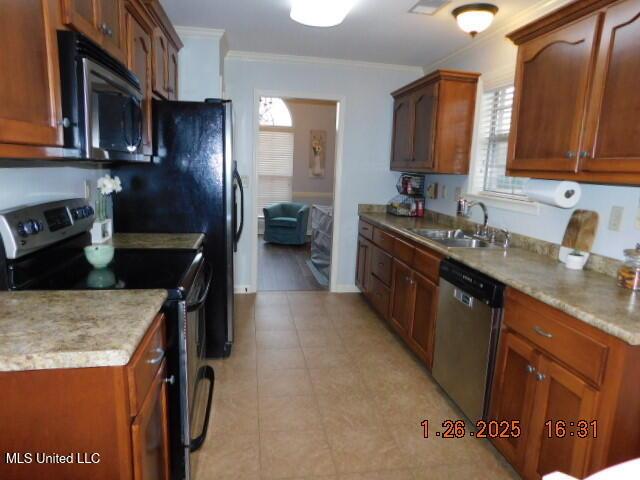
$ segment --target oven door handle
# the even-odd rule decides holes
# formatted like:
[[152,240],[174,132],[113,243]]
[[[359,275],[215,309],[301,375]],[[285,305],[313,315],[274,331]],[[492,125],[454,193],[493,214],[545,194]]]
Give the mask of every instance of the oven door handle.
[[206,282],[206,286],[199,299],[195,303],[188,304],[186,308],[187,312],[192,312],[200,310],[206,302],[210,289],[211,285],[213,282],[213,270],[210,265],[207,265],[208,273]]
[[207,405],[204,418],[204,423],[200,435],[194,439],[191,440],[189,444],[189,452],[195,452],[201,448],[205,440],[207,435],[211,411],[214,387],[215,379],[215,373],[211,365],[202,367],[204,371],[202,375],[198,375],[199,379],[208,379],[210,383],[208,395]]

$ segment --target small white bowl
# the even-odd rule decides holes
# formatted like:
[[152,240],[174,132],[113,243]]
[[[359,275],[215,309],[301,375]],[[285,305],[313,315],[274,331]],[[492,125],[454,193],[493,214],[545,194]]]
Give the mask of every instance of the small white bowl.
[[113,260],[114,254],[114,246],[107,244],[102,244],[100,245],[91,245],[84,248],[85,257],[91,265],[98,269],[104,268]]
[[588,258],[584,255],[578,255],[568,254],[565,263],[567,269],[576,270],[582,270]]

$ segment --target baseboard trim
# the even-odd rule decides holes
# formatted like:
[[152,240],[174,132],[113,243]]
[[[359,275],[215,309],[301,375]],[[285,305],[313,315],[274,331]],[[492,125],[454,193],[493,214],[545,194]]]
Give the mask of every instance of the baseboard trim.
[[335,289],[331,292],[338,293],[360,293],[360,291],[358,287],[354,284],[340,284],[335,286]]
[[250,285],[236,285],[234,288],[234,293],[237,294],[250,294],[255,293],[254,290],[253,292]]

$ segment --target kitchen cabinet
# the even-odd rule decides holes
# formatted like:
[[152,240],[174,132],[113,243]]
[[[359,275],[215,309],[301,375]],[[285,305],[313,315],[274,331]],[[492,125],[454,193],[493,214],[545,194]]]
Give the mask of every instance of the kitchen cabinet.
[[56,464],[51,463],[5,464],[0,467],[2,477],[17,480],[30,480],[36,478],[51,478],[109,480],[169,479],[169,428],[167,388],[165,321],[164,315],[158,313],[127,365],[110,367],[52,369],[0,372],[0,388],[4,393],[3,398],[2,419],[11,418],[16,421],[3,422],[3,433],[0,437],[0,449],[4,452],[41,452],[67,454],[74,452],[80,453],[85,463],[80,463],[75,459],[74,463]]
[[168,98],[168,93],[167,89],[168,85],[168,58],[169,48],[167,39],[162,30],[158,27],[155,27],[153,34],[153,91],[155,93],[163,98]]
[[124,15],[123,0],[62,0],[62,14],[63,23],[88,37],[101,46],[117,59],[125,63],[126,55],[126,41],[124,25]]
[[477,90],[478,74],[474,73],[444,70],[438,70],[392,93],[394,100],[393,132],[391,160],[391,169],[399,171],[458,174],[468,174]]
[[149,18],[137,5],[129,1],[126,6],[127,56],[127,66],[139,79],[143,95],[143,136],[142,140],[143,152],[147,154],[152,154],[152,81],[153,77],[152,66],[152,49],[153,27]]
[[179,75],[178,68],[178,49],[172,43],[168,43],[168,63],[167,67],[168,71],[167,84],[167,88],[166,88],[169,101],[170,100],[177,100],[178,96],[178,79]]
[[25,146],[46,147],[58,147],[63,145],[61,125],[60,84],[56,30],[58,15],[55,3],[48,0],[25,0],[17,2],[13,0],[0,0],[0,40],[3,46],[3,52],[0,58],[0,156],[6,157],[19,156],[37,156],[46,154],[47,148],[29,148]]
[[604,0],[597,2],[574,2],[508,35],[518,46],[514,103],[508,153],[507,171],[509,175],[603,183],[640,184],[640,137],[635,119],[640,105],[640,92],[634,87],[640,70],[640,61],[635,53],[640,36],[640,0]]
[[635,427],[624,427],[630,423],[637,426],[640,416],[637,406],[640,401],[640,391],[628,385],[639,374],[637,361],[640,357],[640,349],[629,345],[568,315],[512,289],[507,289],[504,321],[493,382],[490,420],[520,421],[521,436],[491,439],[495,446],[525,479],[535,479],[554,471],[559,471],[581,478],[607,467],[640,455],[640,434]]
[[439,255],[421,246],[417,246],[361,219],[359,225],[358,250],[356,284],[373,306],[423,362],[430,369],[432,364],[436,314],[438,299],[439,265],[441,259]]

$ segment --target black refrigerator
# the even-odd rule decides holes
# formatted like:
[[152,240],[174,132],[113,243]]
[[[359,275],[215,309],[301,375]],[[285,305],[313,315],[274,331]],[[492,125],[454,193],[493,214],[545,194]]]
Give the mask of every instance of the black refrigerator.
[[206,304],[205,338],[206,356],[210,358],[226,357],[230,354],[234,336],[233,299],[234,288],[233,257],[243,226],[244,194],[240,177],[233,159],[232,134],[233,130],[231,101],[210,99],[201,102],[153,101],[153,134],[154,154],[149,164],[120,164],[113,167],[113,174],[120,176],[124,190],[114,197],[114,228],[116,232],[137,233],[186,233],[203,232],[205,236],[203,248],[205,259],[213,270],[213,282]]

